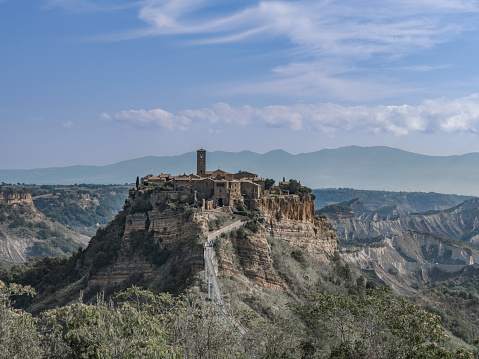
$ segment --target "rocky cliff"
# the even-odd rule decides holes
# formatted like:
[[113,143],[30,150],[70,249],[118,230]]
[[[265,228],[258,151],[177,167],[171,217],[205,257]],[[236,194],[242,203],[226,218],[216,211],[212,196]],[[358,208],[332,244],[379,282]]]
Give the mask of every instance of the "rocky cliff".
[[[175,292],[184,288],[189,276],[203,269],[203,239],[208,229],[208,216],[193,208],[188,197],[182,198],[177,192],[147,191],[131,191],[128,201],[129,205],[124,209],[116,226],[110,227],[112,231],[115,227],[119,237],[116,252],[111,254],[116,258],[106,265],[101,267],[92,274],[88,284],[88,288],[98,288],[103,291],[129,281],[138,281],[151,286]],[[184,271],[183,283],[174,288],[165,283],[165,277],[169,281],[177,275],[179,271]],[[97,241],[103,239],[96,236],[92,238],[93,248]]]
[[[260,205],[261,217],[256,221],[251,222],[245,227],[251,231],[233,233],[220,239],[217,254],[219,264],[220,276],[240,276],[244,278],[245,282],[250,281],[262,286],[279,290],[287,290],[291,284],[279,272],[278,267],[272,252],[272,241],[284,241],[297,250],[306,252],[314,258],[318,263],[327,262],[337,249],[337,238],[334,230],[327,220],[315,215],[314,204],[314,197],[310,195],[287,195],[289,196],[265,197],[261,199]],[[286,257],[292,253],[285,253]]]
[[350,246],[344,247],[341,254],[344,259],[362,270],[373,271],[380,279],[393,288],[400,291],[413,292],[418,288],[438,280],[443,280],[467,266],[479,263],[479,251],[455,241],[429,233],[414,231],[410,230],[399,235],[384,239],[372,245],[360,246]]
[[[44,279],[40,278],[35,283],[28,279],[18,282],[33,285],[39,294],[34,300],[35,311],[73,300],[80,290],[84,290],[86,300],[100,290],[110,293],[134,284],[144,286],[156,291],[180,292],[197,282],[198,275],[204,268],[203,255],[204,241],[208,234],[238,220],[236,216],[221,209],[214,211],[203,211],[196,204],[194,196],[182,195],[179,191],[145,190],[132,190],[124,208],[107,227],[100,229],[86,248],[52,270],[55,277],[54,284],[64,295],[53,300],[42,288]],[[216,260],[221,278],[241,278],[241,288],[235,290],[247,290],[253,285],[275,291],[289,290],[294,281],[285,278],[284,272],[280,271],[272,250],[274,243],[284,243],[290,248],[286,254],[291,259],[291,252],[302,259],[302,253],[308,253],[314,262],[328,261],[337,249],[337,239],[334,231],[327,221],[315,216],[313,197],[292,195],[266,199],[258,210],[253,211],[246,227],[224,234],[217,242]]]
[[1,191],[0,194],[0,203],[15,204],[33,204],[31,195],[29,192],[11,191]]
[[399,211],[395,213],[392,209],[387,214],[375,211],[366,211],[358,200],[351,204],[355,216],[341,214],[328,216],[332,224],[337,231],[339,238],[344,240],[367,241],[398,235],[410,229],[425,232],[434,233],[442,236],[474,243],[479,243],[479,198],[474,198],[463,203],[448,210],[436,211],[430,213],[405,215]]
[[320,218],[315,214],[314,201],[314,196],[310,195],[288,195],[290,196],[272,197],[264,197],[261,203],[261,207],[264,213],[264,216],[268,224],[267,229],[270,235],[276,238],[284,240],[295,246],[308,252],[314,256],[332,255],[337,249],[337,237],[335,231],[324,218]]
[[[139,191],[132,191],[130,198],[130,211],[125,218],[125,225],[119,257],[115,262],[92,276],[89,286],[99,286],[104,289],[110,286],[119,284],[133,275],[141,275],[145,280],[159,282],[161,277],[166,275],[165,269],[157,270],[149,258],[136,252],[132,254],[130,250],[134,245],[135,238],[146,237],[157,246],[158,253],[177,253],[177,257],[170,261],[170,268],[176,260],[191,267],[191,274],[203,270],[203,242],[210,229],[210,223],[220,220],[225,221],[234,220],[220,212],[201,212],[187,205],[193,198],[179,196],[177,192],[153,191],[146,193]],[[277,273],[273,270],[268,241],[268,235],[283,240],[320,258],[332,256],[337,247],[337,239],[334,231],[327,221],[315,216],[313,196],[290,196],[263,198],[260,207],[264,217],[264,225],[258,227],[256,231],[248,231],[242,235],[235,234],[222,237],[224,248],[231,246],[233,251],[219,251],[220,271],[231,274],[240,273],[250,280],[266,287],[282,289],[283,285]],[[142,206],[145,212],[137,213],[134,209]],[[241,264],[235,269],[234,262]]]
[[0,193],[0,267],[23,262],[31,258],[41,256],[56,256],[68,253],[76,249],[80,246],[85,246],[88,242],[89,238],[70,230],[58,223],[50,221],[44,214],[36,209],[32,200],[30,193],[26,192],[5,191]]
[[396,207],[391,206],[372,211],[365,209],[359,200],[350,201],[337,207],[339,211],[326,214],[343,242],[342,256],[346,260],[364,270],[372,271],[382,280],[398,290],[411,291],[429,284],[436,280],[442,280],[466,266],[472,265],[479,262],[478,251],[468,243],[474,244],[478,241],[479,227],[479,199],[473,198],[449,209],[416,214],[406,214]]

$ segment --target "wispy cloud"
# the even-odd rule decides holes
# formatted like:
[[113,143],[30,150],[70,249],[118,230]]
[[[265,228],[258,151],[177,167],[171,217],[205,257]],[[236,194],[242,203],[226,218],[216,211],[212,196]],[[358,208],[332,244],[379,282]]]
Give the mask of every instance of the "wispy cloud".
[[169,112],[162,109],[144,110],[125,110],[112,114],[102,113],[99,118],[105,121],[122,122],[127,123],[136,127],[145,128],[160,128],[171,131],[176,130],[186,130],[191,121],[189,118],[182,116],[176,116]]
[[449,65],[436,65],[432,66],[426,65],[417,65],[413,66],[406,66],[399,69],[401,69],[414,72],[426,72],[444,69],[450,67]]
[[[243,6],[227,13],[205,16],[210,6],[215,6],[214,1],[182,0],[146,0],[140,9],[139,18],[150,26],[146,29],[129,33],[124,37],[182,35],[198,44],[214,44],[232,42],[269,40],[275,38],[287,39],[293,46],[291,50],[286,52],[282,60],[285,64],[271,69],[273,77],[259,82],[252,80],[245,84],[234,87],[231,93],[249,93],[258,89],[264,93],[287,94],[296,91],[300,93],[322,92],[337,93],[336,99],[345,94],[345,99],[363,100],[363,96],[374,98],[399,89],[392,90],[376,79],[353,79],[347,75],[351,69],[362,70],[361,61],[375,58],[383,62],[435,47],[474,27],[474,16],[479,10],[477,0],[374,0],[360,3],[355,0],[335,1],[326,0],[274,1],[245,2]],[[430,71],[439,67],[426,64],[403,70],[412,71]],[[455,18],[458,14],[463,15],[460,22]]]
[[367,57],[374,53],[403,53],[418,48],[425,48],[446,40],[450,36],[460,31],[464,30],[464,26],[448,21],[448,15],[455,13],[477,12],[477,3],[473,1],[430,1],[426,0],[410,1],[370,1],[366,4],[352,0],[339,2],[311,0],[295,1],[262,1],[252,5],[247,5],[231,13],[219,15],[213,18],[201,16],[212,2],[192,0],[169,0],[165,1],[149,0],[140,9],[139,18],[152,26],[144,35],[158,35],[181,34],[203,35],[202,42],[208,41],[213,42],[239,41],[255,36],[260,32],[266,37],[276,36],[287,36],[293,43],[304,46],[304,51],[322,56],[327,55],[344,55]]
[[63,127],[67,129],[69,129],[73,127],[74,125],[75,124],[71,121],[68,121],[64,123],[63,122],[62,127]]
[[[131,40],[135,38],[178,35],[185,45],[195,45],[269,41],[279,38],[292,45],[282,51],[281,56],[262,78],[244,78],[243,83],[227,84],[229,95],[257,93],[284,96],[306,96],[308,101],[325,100],[350,100],[359,101],[398,96],[412,89],[401,82],[375,77],[374,65],[381,64],[387,69],[393,67],[397,70],[423,72],[442,69],[447,65],[415,64],[399,67],[393,64],[395,60],[434,48],[476,27],[479,11],[479,3],[475,0],[373,0],[365,2],[354,0],[333,1],[329,0],[301,0],[297,1],[275,0],[233,2],[228,7],[215,0],[144,0],[140,1],[123,1],[119,7],[136,7],[139,18],[146,26],[121,33],[97,36],[96,40]],[[48,0],[49,6],[60,6],[69,10],[97,11],[111,8],[114,4],[91,0]]]
[[121,111],[112,115],[105,113],[100,116],[103,120],[125,122],[135,126],[145,128],[158,127],[169,131],[182,130],[187,130],[192,123],[202,123],[209,126],[211,132],[217,129],[213,127],[221,124],[238,126],[263,124],[274,127],[297,131],[314,131],[331,134],[340,131],[359,133],[363,132],[376,134],[389,133],[400,136],[407,135],[414,132],[431,133],[458,133],[463,132],[479,134],[479,93],[467,97],[452,99],[441,98],[425,101],[417,106],[404,105],[400,106],[344,106],[332,103],[311,104],[307,105],[303,104],[288,106],[277,105],[260,108],[249,106],[233,107],[225,103],[218,103],[208,108],[204,108],[197,110],[185,110],[176,115],[162,109]]

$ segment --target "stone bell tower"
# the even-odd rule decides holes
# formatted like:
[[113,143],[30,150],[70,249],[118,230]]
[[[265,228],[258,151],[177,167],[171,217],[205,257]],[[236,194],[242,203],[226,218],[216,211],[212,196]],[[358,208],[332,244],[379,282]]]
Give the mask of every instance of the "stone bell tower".
[[198,149],[200,150],[197,150],[197,175],[201,177],[204,177],[206,173],[206,150],[202,149]]

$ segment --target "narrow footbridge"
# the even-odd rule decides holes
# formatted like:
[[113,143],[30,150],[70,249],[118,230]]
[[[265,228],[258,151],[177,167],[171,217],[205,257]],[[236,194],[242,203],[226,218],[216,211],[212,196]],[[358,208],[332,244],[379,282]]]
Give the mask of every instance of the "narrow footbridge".
[[211,233],[207,236],[204,247],[205,277],[205,281],[208,287],[208,297],[214,306],[216,311],[218,314],[221,321],[228,324],[237,329],[240,334],[243,335],[247,332],[226,310],[223,305],[223,299],[216,275],[217,271],[213,264],[212,260],[213,246],[217,239],[223,234],[236,229],[245,225],[245,222],[241,221],[237,221],[225,227]]

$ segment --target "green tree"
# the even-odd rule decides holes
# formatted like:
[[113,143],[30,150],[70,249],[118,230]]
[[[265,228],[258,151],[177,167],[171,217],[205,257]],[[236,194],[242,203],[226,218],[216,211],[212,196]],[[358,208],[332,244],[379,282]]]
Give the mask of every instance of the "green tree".
[[276,180],[267,178],[266,180],[265,178],[265,189],[269,189],[273,187],[275,183],[275,181]]
[[[179,351],[169,344],[169,332],[165,327],[161,316],[151,313],[149,306],[140,300],[142,296],[137,296],[138,302],[126,301],[121,301],[116,304],[112,301],[105,301],[102,295],[98,295],[96,304],[84,304],[81,299],[72,305],[56,309],[43,313],[43,319],[41,331],[49,357],[54,358],[146,358],[180,358]],[[139,292],[139,288],[133,288],[132,292]]]
[[[422,309],[405,299],[394,298],[386,288],[375,290],[370,290],[366,296],[346,295],[339,293],[330,295],[319,293],[311,297],[309,302],[305,305],[292,305],[293,309],[307,324],[311,337],[315,339],[314,344],[318,350],[325,352],[331,358],[428,358],[455,358],[458,353],[446,348],[445,343],[449,339],[441,325],[441,318]],[[472,357],[472,353],[462,352],[463,357]]]
[[312,190],[309,188],[305,186],[302,186],[301,183],[293,179],[291,179],[290,178],[289,183],[286,189],[288,190],[290,194],[307,193],[311,193]]
[[35,321],[30,314],[23,311],[11,308],[11,296],[24,294],[29,295],[34,295],[34,291],[29,287],[25,287],[15,284],[8,285],[0,280],[0,359],[14,359],[19,358],[23,359],[36,358],[40,358],[42,355],[40,344],[39,336],[35,326]]
[[139,187],[139,182],[140,184],[139,179],[139,178],[137,175],[136,182],[136,188],[138,191]]

